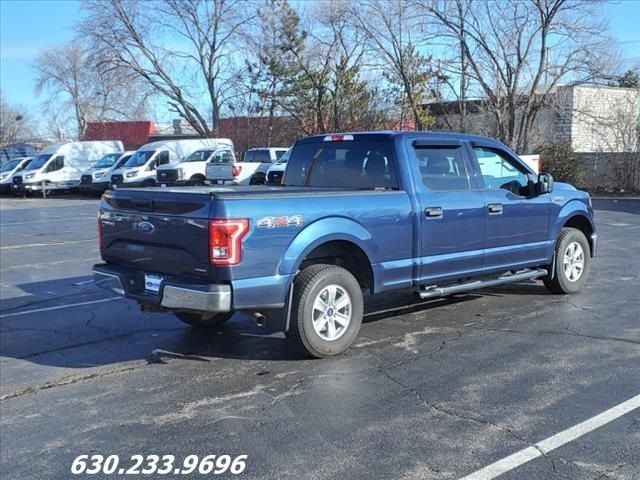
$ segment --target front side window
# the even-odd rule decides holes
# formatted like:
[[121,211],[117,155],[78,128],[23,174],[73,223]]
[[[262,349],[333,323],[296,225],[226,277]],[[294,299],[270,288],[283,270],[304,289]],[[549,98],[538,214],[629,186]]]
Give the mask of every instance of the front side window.
[[528,195],[528,177],[522,166],[504,153],[499,151],[482,147],[474,147],[474,152],[478,161],[484,184],[484,188],[489,189],[501,189],[509,191],[517,195],[524,196]]
[[47,167],[47,171],[50,172],[56,171],[62,169],[64,166],[64,157],[62,156],[56,156]]
[[189,155],[184,161],[187,162],[198,162],[205,161],[212,155],[213,151],[214,150],[198,150]]
[[440,191],[451,191],[470,190],[470,181],[468,172],[462,155],[462,151],[460,147],[450,146],[430,146],[426,147],[420,146],[415,146],[414,151],[415,159],[419,168],[423,184],[431,190]]
[[156,160],[157,165],[162,165],[170,163],[170,156],[168,151],[163,151],[158,154],[157,161]]
[[398,185],[394,167],[391,144],[386,142],[359,141],[337,142],[329,142],[320,141],[312,143],[302,143],[295,146],[291,152],[285,176],[284,184],[290,186],[333,187],[347,187],[361,189],[372,189],[376,188],[397,189]]

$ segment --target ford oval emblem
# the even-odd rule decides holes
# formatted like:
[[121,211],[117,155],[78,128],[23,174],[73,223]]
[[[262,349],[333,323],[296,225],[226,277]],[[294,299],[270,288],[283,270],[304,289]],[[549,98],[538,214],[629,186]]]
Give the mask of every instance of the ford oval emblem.
[[136,226],[136,230],[141,233],[148,234],[152,234],[155,230],[155,226],[151,223],[147,221],[140,221]]

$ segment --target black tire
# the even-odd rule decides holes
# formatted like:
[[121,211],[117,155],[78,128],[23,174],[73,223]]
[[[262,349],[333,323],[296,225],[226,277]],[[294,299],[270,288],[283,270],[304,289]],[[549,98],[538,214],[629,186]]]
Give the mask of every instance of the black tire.
[[266,183],[266,178],[263,176],[254,176],[256,177],[252,177],[250,181],[250,185],[265,185]]
[[174,312],[175,316],[182,321],[194,327],[203,328],[208,328],[220,326],[226,322],[232,317],[234,312],[227,312],[210,315],[187,312]]
[[[578,292],[584,285],[587,279],[590,269],[591,253],[589,244],[583,232],[574,228],[563,228],[560,233],[556,242],[555,255],[555,272],[553,277],[549,276],[543,280],[545,285],[551,292],[561,294],[569,294]],[[571,279],[565,270],[565,256],[568,248],[573,244],[577,244],[582,248],[583,267],[577,279]]]
[[[306,268],[299,273],[295,280],[290,326],[287,336],[295,347],[311,357],[324,358],[340,354],[350,346],[357,336],[362,322],[363,314],[363,297],[361,288],[354,276],[347,270],[339,266],[326,264],[316,264]],[[324,289],[335,284],[349,295],[351,318],[341,334],[334,340],[325,340],[315,329],[313,323],[314,310],[313,305]]]
[[199,177],[192,177],[190,180],[190,185],[193,186],[202,186],[205,184],[205,180]]

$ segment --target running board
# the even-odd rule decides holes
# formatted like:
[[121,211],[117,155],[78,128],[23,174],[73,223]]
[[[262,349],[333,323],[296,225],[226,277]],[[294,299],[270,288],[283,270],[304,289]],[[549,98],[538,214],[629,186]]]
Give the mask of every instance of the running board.
[[504,284],[511,283],[538,278],[548,274],[547,270],[543,269],[538,269],[534,270],[526,270],[500,276],[496,278],[485,280],[478,280],[465,283],[442,287],[432,286],[417,292],[422,299],[434,298],[456,293],[482,288],[490,287]]

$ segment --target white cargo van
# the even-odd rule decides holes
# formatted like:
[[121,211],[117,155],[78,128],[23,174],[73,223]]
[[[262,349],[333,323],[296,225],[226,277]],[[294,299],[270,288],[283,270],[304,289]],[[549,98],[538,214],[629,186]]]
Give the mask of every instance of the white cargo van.
[[112,172],[124,165],[135,151],[127,151],[108,154],[103,157],[94,165],[82,174],[81,178],[81,182],[79,186],[80,191],[87,193],[102,193],[108,189],[110,179]]
[[212,184],[229,182],[239,185],[263,185],[267,183],[266,176],[269,167],[275,163],[287,152],[288,148],[284,147],[267,147],[263,148],[253,148],[246,151],[243,162],[209,162],[207,166],[206,177]]
[[125,150],[121,141],[81,141],[54,144],[42,150],[29,164],[23,171],[13,176],[12,183],[12,190],[19,192],[47,191],[74,188],[79,186],[82,172],[108,153],[116,152]]
[[112,186],[119,187],[129,187],[150,186],[156,184],[156,169],[163,165],[175,165],[193,152],[199,149],[215,148],[219,139],[191,139],[187,140],[172,140],[152,142],[143,146],[135,152],[123,166],[112,173],[110,180]]
[[215,140],[215,146],[199,149],[195,151],[174,165],[164,165],[157,168],[156,175],[156,179],[158,183],[172,186],[179,185],[204,185],[206,178],[206,170],[207,162],[228,162],[233,163],[235,159],[233,142],[229,139],[220,138]]
[[10,192],[11,188],[13,175],[23,170],[34,157],[22,157],[9,160],[0,170],[0,193],[5,194]]

